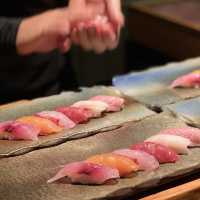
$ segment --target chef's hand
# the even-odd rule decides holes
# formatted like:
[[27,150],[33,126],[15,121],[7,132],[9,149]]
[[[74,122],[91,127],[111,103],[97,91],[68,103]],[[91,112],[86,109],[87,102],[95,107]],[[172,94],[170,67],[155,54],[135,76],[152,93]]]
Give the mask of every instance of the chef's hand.
[[101,53],[108,49],[110,50],[116,48],[118,44],[119,40],[120,31],[122,27],[124,24],[124,18],[121,9],[121,4],[120,0],[100,0],[97,2],[96,0],[96,3],[101,3],[103,2],[105,6],[105,10],[100,14],[96,15],[96,17],[92,20],[86,23],[84,22],[77,24],[76,28],[73,29],[72,32],[71,36],[72,40],[75,44],[80,45],[83,49],[88,50],[93,50],[97,53]]
[[55,49],[60,49],[63,53],[69,50],[71,45],[71,41],[69,37],[72,27],[77,23],[82,20],[88,20],[94,18],[96,14],[97,9],[100,14],[104,9],[104,7],[101,8],[101,4],[98,4],[98,8],[97,5],[92,3],[88,4],[85,0],[71,0],[68,7],[64,8],[57,9],[51,10],[35,16],[22,20],[22,21],[19,27],[16,40],[16,44],[17,50],[20,55],[25,55],[33,53],[45,53],[51,51]]

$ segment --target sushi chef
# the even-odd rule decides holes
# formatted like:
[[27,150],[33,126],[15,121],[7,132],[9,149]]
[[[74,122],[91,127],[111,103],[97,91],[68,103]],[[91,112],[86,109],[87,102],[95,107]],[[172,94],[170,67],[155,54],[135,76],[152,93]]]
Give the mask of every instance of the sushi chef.
[[[75,83],[70,69],[66,62],[66,55],[63,54],[68,52],[73,44],[79,45],[86,50],[91,50],[101,54],[106,50],[116,48],[118,41],[118,35],[123,24],[123,15],[121,11],[120,0],[70,0],[68,4],[63,0],[21,0],[19,1],[5,1],[0,7],[0,92],[1,94],[0,103],[14,101],[18,99],[31,98],[55,94],[72,87]],[[93,27],[89,26],[88,23],[93,24]],[[98,26],[96,23],[98,20]]]

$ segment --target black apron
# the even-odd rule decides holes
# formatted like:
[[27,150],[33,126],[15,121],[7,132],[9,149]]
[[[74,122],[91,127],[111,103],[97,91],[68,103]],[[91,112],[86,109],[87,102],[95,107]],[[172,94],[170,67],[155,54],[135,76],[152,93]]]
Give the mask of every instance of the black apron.
[[[0,95],[1,93],[0,103],[4,103],[21,99],[31,99],[37,97],[46,96],[56,94],[64,90],[71,89],[77,86],[75,78],[69,62],[66,55],[62,55],[58,50],[45,54],[35,54],[28,56],[19,56],[15,54],[6,54],[0,51]],[[48,9],[52,9],[56,7],[61,7],[67,5],[66,1],[58,0],[27,0],[13,1],[9,0],[0,6],[0,16],[9,17],[13,17],[18,18],[30,16],[44,11]]]

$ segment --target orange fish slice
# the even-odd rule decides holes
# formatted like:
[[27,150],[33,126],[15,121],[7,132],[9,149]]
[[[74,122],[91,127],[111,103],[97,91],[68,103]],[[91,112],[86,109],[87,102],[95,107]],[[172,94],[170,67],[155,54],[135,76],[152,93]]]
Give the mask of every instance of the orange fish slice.
[[56,125],[56,124],[49,120],[44,118],[42,118],[35,116],[24,116],[26,117],[19,118],[17,121],[27,124],[33,125],[34,126],[39,129],[40,129],[40,131],[39,135],[48,135],[60,132],[64,129],[60,127]]
[[139,166],[132,160],[126,157],[120,155],[110,154],[99,154],[101,155],[96,155],[91,157],[87,159],[88,162],[96,164],[100,164],[105,166],[113,168],[118,169],[120,176],[120,177],[124,177],[129,175],[139,170]]
[[199,74],[200,76],[200,70],[196,70],[191,73],[195,74]]

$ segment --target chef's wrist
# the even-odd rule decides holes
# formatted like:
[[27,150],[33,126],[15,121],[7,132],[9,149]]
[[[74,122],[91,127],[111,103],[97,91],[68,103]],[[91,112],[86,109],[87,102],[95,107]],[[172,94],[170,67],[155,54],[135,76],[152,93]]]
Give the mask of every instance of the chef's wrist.
[[18,31],[16,37],[16,49],[18,54],[20,55],[24,55],[32,53],[34,50],[33,45],[34,37],[33,39],[31,35],[31,31],[34,26],[32,22],[34,20],[31,18],[26,18],[22,20],[19,26]]
[[56,43],[57,39],[58,41],[64,37],[69,36],[70,32],[70,22],[69,18],[68,9],[66,8],[60,8],[58,9],[50,10],[38,15],[24,19],[19,26],[19,27],[16,39],[16,43],[17,51],[19,55],[25,55],[35,53],[45,53],[57,48]]

